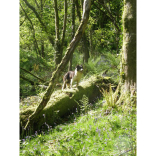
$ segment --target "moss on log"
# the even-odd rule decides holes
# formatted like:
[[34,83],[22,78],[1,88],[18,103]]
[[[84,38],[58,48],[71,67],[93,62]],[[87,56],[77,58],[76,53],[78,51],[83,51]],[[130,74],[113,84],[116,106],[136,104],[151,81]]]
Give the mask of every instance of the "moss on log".
[[[50,99],[47,105],[35,119],[31,125],[30,126],[35,130],[41,129],[42,125],[46,122],[49,125],[53,125],[56,120],[58,117],[62,117],[70,113],[77,107],[78,107],[77,102],[82,99],[83,95],[86,95],[90,101],[94,100],[101,95],[99,88],[99,87],[103,87],[105,89],[109,88],[109,84],[114,82],[109,78],[104,78],[100,76],[93,76],[88,79],[84,81],[79,84],[78,88],[68,89],[63,91],[61,90],[57,91],[52,94]],[[35,111],[35,107],[30,107],[32,108],[28,108],[20,112],[20,128],[22,128],[25,124],[26,123],[29,116],[31,114]],[[45,118],[44,116],[43,114],[45,114]]]

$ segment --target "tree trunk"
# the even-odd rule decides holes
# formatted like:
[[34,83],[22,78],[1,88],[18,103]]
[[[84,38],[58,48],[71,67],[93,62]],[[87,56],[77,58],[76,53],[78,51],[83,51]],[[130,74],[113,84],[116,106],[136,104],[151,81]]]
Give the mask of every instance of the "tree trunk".
[[93,40],[92,38],[93,34],[92,36],[93,32],[92,27],[89,32],[89,38],[90,50],[90,55],[92,55],[93,51]]
[[[75,33],[75,0],[72,0],[72,39],[74,37]],[[71,71],[72,69],[72,64],[73,54],[72,54],[69,62],[69,66],[68,71]]]
[[[62,56],[63,53],[63,49],[65,36],[66,30],[67,16],[67,0],[65,0],[64,3],[64,17],[63,30],[62,34],[61,43],[60,52]],[[62,60],[62,57],[61,58]]]
[[122,81],[124,84],[124,92],[132,92],[136,91],[136,0],[125,0],[124,3],[123,22],[123,44],[122,63],[122,69],[121,73],[122,77]]
[[84,33],[83,37],[82,41],[83,39],[83,52],[84,54],[83,59],[83,63],[88,63],[88,60],[90,56],[89,53],[89,42],[87,38],[86,33]]
[[59,20],[58,11],[57,4],[57,0],[54,0],[54,4],[55,16],[55,32],[56,36],[55,41],[55,64],[57,65],[61,62],[62,56],[60,52],[60,40],[59,25]]
[[47,104],[54,90],[55,85],[56,87],[56,81],[57,83],[59,76],[60,78],[61,73],[69,61],[70,58],[79,42],[84,32],[89,18],[89,14],[91,5],[91,0],[85,0],[84,3],[83,12],[83,16],[81,22],[75,35],[68,48],[67,49],[66,53],[61,62],[57,67],[56,71],[54,72],[53,73],[48,87],[41,101],[36,109],[33,114],[29,116],[28,121],[25,127],[26,128],[30,123],[43,109]]
[[[89,45],[89,42],[86,36],[86,33],[84,33],[82,38],[82,42],[83,56],[83,63],[88,63],[88,60],[90,56],[89,55],[89,47],[88,49]],[[81,0],[82,9],[83,11],[83,0]],[[82,14],[82,16],[83,16],[83,15]]]
[[81,21],[81,15],[80,8],[81,8],[79,4],[78,0],[75,0],[76,9],[78,18],[79,18],[79,21]]
[[64,1],[64,21],[63,26],[62,39],[60,36],[59,21],[58,11],[57,4],[57,0],[54,0],[55,8],[54,6],[55,12],[55,30],[56,34],[55,45],[55,64],[58,65],[61,61],[62,60],[63,48],[65,36],[66,29],[67,17],[67,0]]
[[[44,59],[45,54],[44,49],[44,44],[43,31],[43,29],[44,31],[43,26],[41,26],[41,31],[42,29],[41,34],[41,55]],[[43,16],[43,0],[41,0],[40,4],[41,3],[40,13],[41,15],[41,20]]]

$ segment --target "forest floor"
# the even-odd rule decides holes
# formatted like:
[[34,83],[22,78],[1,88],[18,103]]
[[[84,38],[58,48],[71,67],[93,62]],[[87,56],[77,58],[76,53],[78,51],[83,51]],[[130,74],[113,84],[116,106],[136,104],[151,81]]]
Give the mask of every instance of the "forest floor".
[[131,107],[128,112],[121,109],[113,108],[108,106],[104,98],[102,98],[96,102],[93,107],[87,106],[89,107],[81,107],[80,112],[73,113],[64,120],[65,120],[62,124],[56,125],[53,127],[45,123],[47,127],[47,131],[40,131],[42,130],[37,131],[32,135],[28,135],[23,139],[20,140],[20,155],[25,156],[43,155],[50,156],[54,155],[55,156],[76,156],[80,155],[89,156],[97,156],[101,155],[106,156],[113,156],[122,155],[126,156],[131,155],[131,156],[136,155],[136,108]]

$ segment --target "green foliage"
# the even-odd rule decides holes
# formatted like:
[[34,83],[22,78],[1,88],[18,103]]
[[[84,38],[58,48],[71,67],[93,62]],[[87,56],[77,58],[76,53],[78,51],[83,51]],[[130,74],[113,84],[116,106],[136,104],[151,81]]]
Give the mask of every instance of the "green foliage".
[[[114,108],[110,109],[108,114],[108,106],[104,105],[104,107],[95,108],[91,110],[86,114],[82,114],[78,115],[74,114],[72,121],[69,121],[55,127],[50,127],[52,126],[46,124],[49,130],[45,133],[40,131],[31,136],[28,136],[20,142],[20,155],[54,155],[58,156],[67,155],[120,155],[124,153],[132,156],[136,155],[136,110],[134,109],[124,113]],[[101,99],[94,105],[101,105],[105,99]],[[84,95],[82,102],[87,103],[86,97]]]
[[[117,29],[110,19],[110,16],[104,7],[103,8],[104,3],[100,1],[103,5],[98,4],[97,1],[93,2],[97,5],[95,7],[94,3],[90,12],[90,16],[85,33],[86,37],[86,41],[87,45],[84,45],[82,39],[78,46],[75,50],[73,57],[73,71],[77,64],[83,64],[84,50],[84,46],[87,46],[89,50],[90,56],[88,64],[85,64],[85,71],[84,73],[87,78],[90,74],[101,73],[108,69],[109,69],[108,75],[118,80],[118,64],[119,66],[118,58],[116,58],[116,54],[120,53],[122,43],[122,16],[123,0],[118,0],[116,1],[106,1],[105,4],[114,18],[118,27],[121,31],[117,31]],[[56,37],[55,32],[55,20],[54,1],[45,1],[41,9],[41,1],[35,1],[29,0],[30,5],[34,7],[39,16],[46,27],[46,30],[33,11],[26,5],[24,1],[20,1],[20,63],[20,67],[21,67],[37,75],[46,81],[50,79],[52,73],[56,66],[54,63],[55,55],[55,47],[54,43],[50,42],[49,36],[54,41]],[[68,5],[67,14],[66,33],[64,42],[63,55],[67,47],[71,41],[72,31],[72,5],[71,1],[67,1]],[[37,87],[32,87],[30,83],[22,79],[20,79],[21,96],[25,97],[26,96],[38,93],[32,90]],[[57,1],[58,5],[59,24],[60,32],[60,39],[62,35],[63,22],[64,14],[64,1]],[[39,83],[36,79],[20,70],[20,74],[30,80]],[[75,24],[75,31],[78,27],[80,22],[76,11]],[[79,1],[79,9],[82,15],[81,3]],[[104,62],[98,63],[103,60],[102,56],[105,56]],[[24,88],[28,85],[28,89]],[[69,69],[66,67],[65,71]]]
[[86,114],[88,112],[90,105],[89,104],[89,100],[87,96],[85,95],[83,95],[82,99],[78,101],[80,101],[80,105],[77,101],[77,105],[78,104],[80,108],[80,112]]
[[[46,133],[42,131],[36,132],[33,136],[28,136],[20,141],[20,155],[61,155],[120,155],[136,155],[136,96],[125,95],[121,94],[121,101],[118,100],[118,93],[119,87],[114,93],[110,84],[109,91],[102,90],[103,98],[95,104],[95,108],[91,110],[88,98],[84,95],[80,102],[80,114],[77,112],[71,116],[61,125],[57,125],[54,127],[45,123],[48,130]],[[122,44],[122,22],[123,0],[114,0],[110,1],[106,0],[105,3],[99,1],[95,1],[90,12],[90,16],[85,33],[90,55],[88,64],[84,64],[84,74],[86,78],[93,74],[103,74],[107,69],[108,71],[107,75],[118,81],[119,79],[119,71],[120,55],[117,57],[120,52]],[[47,29],[47,33],[32,10],[22,1],[20,2],[25,11],[20,7],[20,66],[48,82],[53,71],[56,67],[54,63],[55,53],[54,45],[49,41],[49,33],[55,41],[55,17],[53,1],[45,1],[41,11],[41,2],[29,0],[29,2],[36,10],[41,18]],[[20,81],[20,91],[21,97],[24,97],[36,94],[42,95],[43,90],[36,85],[32,85],[21,78]],[[72,39],[71,36],[72,32],[71,17],[71,1],[68,1],[67,22],[66,33],[63,50],[65,52],[68,45]],[[82,42],[80,42],[73,55],[73,71],[77,64],[83,64],[83,59],[84,51]],[[64,1],[58,1],[58,10],[60,22],[59,25],[61,30],[63,26],[64,8]],[[24,77],[36,83],[40,83],[37,79],[24,71],[20,70],[20,74]],[[119,31],[117,29],[110,19],[110,15],[103,5],[106,5],[117,24]],[[77,28],[79,24],[79,20],[76,15],[75,23]],[[34,99],[34,106],[36,106],[39,99]],[[55,118],[57,119],[57,112],[55,112]],[[28,104],[24,103],[23,109]],[[73,121],[66,121],[70,118]],[[29,19],[26,16],[25,12],[26,12]],[[98,2],[102,3],[101,6]]]
[[104,66],[99,67],[101,66],[98,65],[99,60],[100,62],[101,57],[99,57],[95,59],[89,59],[88,64],[86,62],[85,67],[86,68],[89,74],[95,74],[100,73],[101,70],[105,70],[104,69],[103,67],[102,69],[100,68]]
[[88,63],[85,63],[85,68],[84,66],[86,73],[83,74],[85,74],[85,78],[86,78],[93,74],[102,74],[107,70],[109,71],[105,74],[108,76],[111,76],[114,80],[118,82],[119,80],[119,69],[120,61],[120,57],[115,54],[107,53],[105,54],[104,54],[100,56],[95,59],[89,59]]
[[[117,101],[118,99],[118,95],[114,93],[113,92],[111,84],[110,83],[109,90],[110,91],[104,90],[102,87],[102,91],[101,91],[103,95],[103,97],[104,97],[106,101],[106,105],[109,107],[111,107],[115,108],[116,106]],[[118,87],[117,90],[115,91],[118,91]]]
[[[53,63],[50,58],[49,61],[44,58],[40,57],[41,56],[36,55],[35,51],[32,51],[30,54],[30,51],[26,51],[20,50],[20,67],[24,69],[25,69],[35,75],[46,81],[49,81],[52,72],[54,68],[54,63]],[[40,88],[38,86],[32,85],[27,81],[21,78],[20,79],[20,96],[23,97],[24,97],[37,94],[39,92],[36,89]],[[40,81],[28,73],[20,69],[20,75],[21,75],[27,79],[31,80],[32,81],[35,83],[41,83]]]

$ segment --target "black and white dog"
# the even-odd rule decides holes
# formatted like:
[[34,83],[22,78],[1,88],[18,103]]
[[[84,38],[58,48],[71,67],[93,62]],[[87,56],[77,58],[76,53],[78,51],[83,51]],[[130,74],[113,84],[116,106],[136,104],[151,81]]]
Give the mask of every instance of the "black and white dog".
[[77,65],[75,71],[69,71],[64,75],[63,79],[63,83],[62,90],[66,88],[67,86],[67,89],[69,85],[71,89],[72,87],[73,82],[77,81],[75,82],[77,82],[77,87],[79,83],[82,76],[83,70],[83,66],[81,65]]

